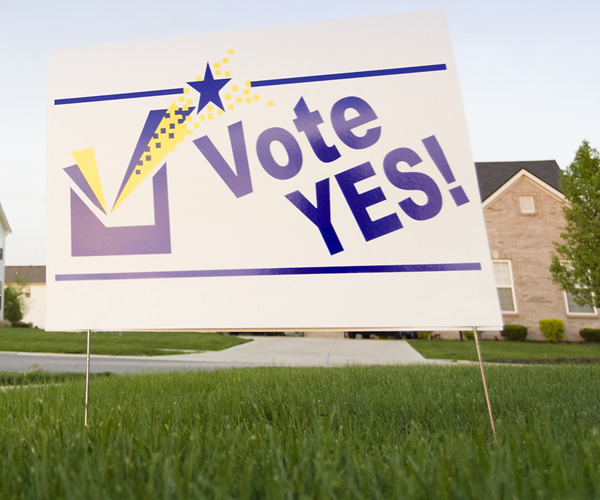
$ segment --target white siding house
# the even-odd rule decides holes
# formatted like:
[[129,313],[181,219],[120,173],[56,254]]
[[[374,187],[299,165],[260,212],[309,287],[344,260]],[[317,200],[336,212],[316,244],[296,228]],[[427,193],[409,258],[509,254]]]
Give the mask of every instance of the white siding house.
[[10,285],[22,287],[24,298],[23,322],[32,324],[32,326],[39,328],[45,328],[46,304],[46,266],[6,266],[5,271],[5,282]]
[[0,205],[0,319],[3,319],[4,315],[4,296],[5,274],[5,259],[6,255],[5,248],[6,236],[12,232],[1,204]]

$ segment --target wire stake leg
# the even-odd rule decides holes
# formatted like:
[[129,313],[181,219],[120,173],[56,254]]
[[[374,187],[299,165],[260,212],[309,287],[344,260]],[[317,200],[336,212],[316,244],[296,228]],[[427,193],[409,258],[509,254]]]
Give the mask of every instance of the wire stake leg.
[[484,390],[488,409],[491,426],[494,437],[496,437],[496,433],[491,404],[488,389],[484,370],[479,342],[477,329],[473,326],[474,337],[475,339],[477,352]]

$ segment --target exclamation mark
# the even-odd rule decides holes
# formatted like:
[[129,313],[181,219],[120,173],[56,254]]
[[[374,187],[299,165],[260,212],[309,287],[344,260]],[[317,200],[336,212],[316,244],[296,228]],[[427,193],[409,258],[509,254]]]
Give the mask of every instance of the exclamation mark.
[[[434,135],[433,135],[422,140],[423,143],[433,161],[444,178],[448,185],[450,185],[456,182],[456,180],[442,149],[439,143]],[[449,190],[449,191],[453,198],[456,205],[459,206],[469,202],[469,200],[461,185],[457,185]]]

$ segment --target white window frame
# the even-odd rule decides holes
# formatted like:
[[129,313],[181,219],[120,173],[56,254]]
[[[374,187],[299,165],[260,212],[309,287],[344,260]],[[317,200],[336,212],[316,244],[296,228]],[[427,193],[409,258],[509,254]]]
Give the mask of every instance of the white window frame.
[[[535,196],[531,195],[519,195],[518,198],[520,213],[523,215],[534,215],[537,213],[536,206],[536,201]],[[527,205],[530,199],[531,203],[531,210]]]
[[[591,304],[594,311],[593,313],[577,312],[571,312],[569,309],[568,291],[562,290],[565,303],[565,308],[567,315],[572,316],[588,317],[589,318],[593,317],[597,317],[597,310],[595,305]],[[560,261],[564,265],[570,267],[568,261]]]
[[571,316],[593,317],[597,317],[598,313],[596,307],[592,304],[591,304],[593,311],[594,312],[574,312],[570,311],[569,306],[568,292],[567,292],[563,290],[563,294],[565,302],[565,307],[568,315]]
[[510,260],[504,259],[492,259],[493,266],[497,263],[504,263],[508,265],[508,269],[510,281],[510,287],[505,285],[499,286],[496,282],[496,289],[503,288],[510,288],[511,291],[514,310],[510,311],[502,310],[502,306],[499,295],[498,297],[500,308],[502,314],[518,314],[518,310],[516,298],[514,282],[512,268],[512,264]]

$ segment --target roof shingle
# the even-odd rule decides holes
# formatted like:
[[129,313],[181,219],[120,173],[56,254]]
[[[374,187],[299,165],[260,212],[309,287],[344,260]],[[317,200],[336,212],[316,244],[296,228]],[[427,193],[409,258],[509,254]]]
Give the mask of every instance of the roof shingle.
[[39,284],[46,284],[46,266],[6,266],[5,271],[5,279],[6,283],[16,283]]
[[528,161],[506,162],[476,162],[475,164],[481,196],[481,200],[484,201],[522,169],[526,170],[530,173],[559,191],[560,191],[560,181],[561,171],[555,160],[546,160],[544,161]]

